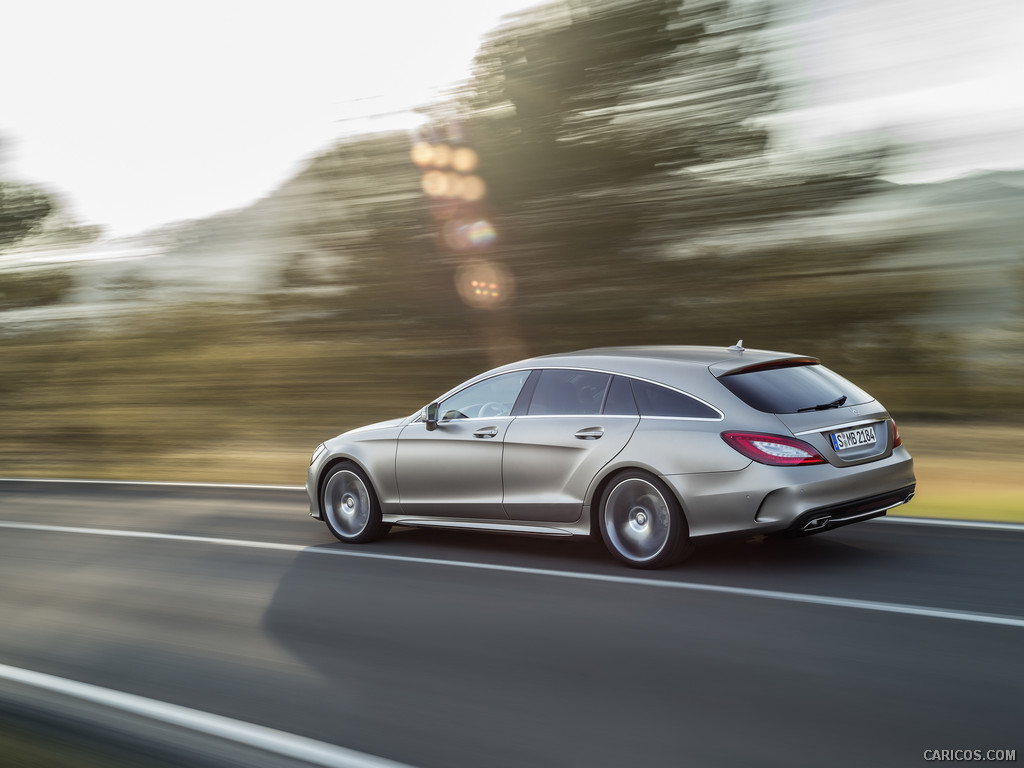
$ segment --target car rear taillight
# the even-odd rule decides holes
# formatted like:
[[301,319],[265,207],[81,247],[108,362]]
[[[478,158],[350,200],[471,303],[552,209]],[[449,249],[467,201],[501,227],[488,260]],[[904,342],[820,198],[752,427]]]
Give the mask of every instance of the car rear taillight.
[[810,445],[800,440],[773,434],[742,432],[724,432],[720,434],[724,441],[740,453],[749,458],[760,463],[777,466],[790,466],[820,464],[825,463],[825,459]]
[[900,435],[896,424],[894,419],[890,419],[891,424],[892,428],[893,438],[892,447],[894,448],[902,445],[902,439]]

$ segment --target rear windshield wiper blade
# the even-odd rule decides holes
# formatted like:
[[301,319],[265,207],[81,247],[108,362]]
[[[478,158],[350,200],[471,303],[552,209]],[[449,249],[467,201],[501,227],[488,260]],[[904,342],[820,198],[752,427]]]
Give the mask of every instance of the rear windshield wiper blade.
[[808,407],[798,409],[798,412],[821,411],[840,407],[845,404],[848,397],[844,395],[831,402]]

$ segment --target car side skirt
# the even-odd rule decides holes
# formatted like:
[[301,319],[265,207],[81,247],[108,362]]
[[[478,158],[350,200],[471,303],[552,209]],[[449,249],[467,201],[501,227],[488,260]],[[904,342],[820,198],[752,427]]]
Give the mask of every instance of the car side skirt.
[[562,537],[586,535],[590,534],[589,512],[581,516],[580,520],[570,523],[549,523],[533,521],[497,521],[486,519],[476,519],[433,517],[415,517],[399,514],[383,514],[383,522],[387,524],[411,527],[457,529],[481,532],[506,533],[548,537]]

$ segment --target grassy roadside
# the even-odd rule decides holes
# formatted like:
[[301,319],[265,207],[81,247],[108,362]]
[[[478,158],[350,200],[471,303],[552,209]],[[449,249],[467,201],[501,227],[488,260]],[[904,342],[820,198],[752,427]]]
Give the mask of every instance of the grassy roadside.
[[[459,340],[434,338],[433,329],[410,329],[400,337],[325,321],[283,323],[264,312],[186,306],[164,309],[133,320],[129,327],[0,336],[0,476],[220,482],[302,485],[312,449],[323,440],[349,428],[413,412],[429,398],[495,362],[471,335]],[[897,411],[901,432],[917,464],[919,495],[898,514],[1024,522],[1024,425],[902,419]],[[886,403],[888,392],[875,392]]]
[[895,514],[911,516],[1024,523],[1024,427],[986,424],[908,424],[900,422],[900,428],[905,444],[914,456],[919,491],[911,503],[898,509]]
[[[1010,452],[1024,440],[1024,428],[986,425],[901,424],[905,443],[914,455],[919,490],[913,502],[893,512],[906,516],[1024,523],[1024,475],[1021,471],[1023,451]],[[310,452],[320,438],[311,434],[308,440],[284,444],[268,435],[265,440],[248,444],[236,441],[222,444],[210,443],[147,457],[123,457],[118,461],[97,463],[85,457],[65,464],[26,460],[5,464],[5,476],[127,479],[157,481],[179,481],[303,485]],[[934,448],[936,440],[942,445],[965,445],[963,454],[953,456],[947,448]]]

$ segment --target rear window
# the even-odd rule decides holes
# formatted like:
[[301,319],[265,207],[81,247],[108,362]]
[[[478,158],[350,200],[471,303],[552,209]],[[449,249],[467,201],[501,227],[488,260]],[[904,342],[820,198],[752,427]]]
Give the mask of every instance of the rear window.
[[861,404],[872,401],[871,396],[841,376],[821,365],[813,364],[760,369],[721,376],[718,380],[734,394],[750,406],[758,410],[771,413],[791,413],[824,409],[831,404],[837,404],[844,396],[843,406]]

